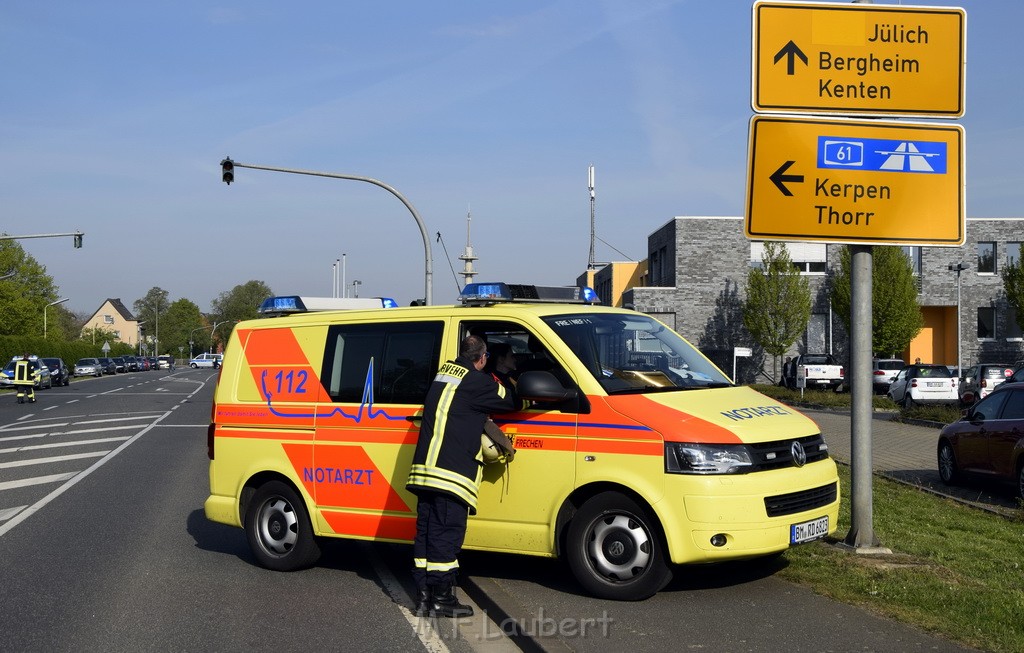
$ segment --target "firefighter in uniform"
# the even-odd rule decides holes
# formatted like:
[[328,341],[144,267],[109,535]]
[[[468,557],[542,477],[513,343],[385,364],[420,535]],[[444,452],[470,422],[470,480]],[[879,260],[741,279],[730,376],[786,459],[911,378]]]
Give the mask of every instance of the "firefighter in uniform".
[[406,488],[417,496],[417,525],[414,543],[414,578],[417,589],[417,616],[467,617],[474,613],[470,606],[459,603],[455,593],[458,568],[457,556],[464,541],[468,514],[475,514],[482,469],[480,454],[484,424],[490,414],[511,412],[513,406],[506,390],[490,375],[482,372],[487,360],[486,343],[481,337],[471,335],[462,340],[457,358],[442,365],[429,390],[425,403],[419,436]]
[[13,382],[16,388],[17,396],[17,400],[19,404],[23,403],[26,399],[32,404],[36,401],[34,393],[35,376],[39,374],[33,370],[29,357],[26,353],[21,360],[16,361],[14,371],[14,377]]

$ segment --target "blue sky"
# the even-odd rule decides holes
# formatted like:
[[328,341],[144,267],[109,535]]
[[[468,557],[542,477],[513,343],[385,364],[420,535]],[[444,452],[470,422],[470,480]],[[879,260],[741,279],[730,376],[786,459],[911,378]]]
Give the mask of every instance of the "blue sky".
[[[328,296],[332,290],[332,263],[346,253],[346,284],[360,279],[359,294],[392,296],[404,304],[424,293],[423,239],[409,211],[393,196],[371,184],[240,169],[230,188],[220,181],[219,161],[226,155],[245,163],[372,177],[394,186],[424,219],[433,250],[433,302],[453,302],[458,284],[435,234],[440,232],[455,269],[466,242],[466,213],[472,211],[472,239],[481,279],[568,285],[587,267],[590,217],[587,167],[596,166],[596,259],[602,261],[644,258],[647,235],[677,215],[743,215],[750,99],[751,5],[748,0],[444,2],[121,2],[7,2],[0,6],[0,209],[7,234],[85,231],[85,248],[73,250],[70,239],[25,240],[21,243],[52,275],[70,309],[90,314],[107,297],[120,297],[128,306],[156,285],[207,310],[216,295],[250,279],[264,280],[275,292]],[[1024,215],[1024,86],[1022,82],[1024,3],[1012,0],[919,3],[967,8],[968,52],[966,117],[968,217],[1003,217]]]

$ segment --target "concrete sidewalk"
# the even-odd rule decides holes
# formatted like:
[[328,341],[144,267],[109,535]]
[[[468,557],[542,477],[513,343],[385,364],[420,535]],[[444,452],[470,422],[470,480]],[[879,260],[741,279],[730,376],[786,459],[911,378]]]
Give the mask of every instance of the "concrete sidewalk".
[[[919,486],[923,489],[1004,514],[1017,508],[1017,500],[1011,487],[982,480],[966,480],[962,486],[951,487],[942,483],[937,470],[937,447],[939,428],[913,425],[894,421],[878,413],[872,421],[872,467],[874,471],[894,479]],[[848,413],[820,410],[800,409],[818,424],[832,456],[838,462],[849,464],[851,460],[851,419]]]

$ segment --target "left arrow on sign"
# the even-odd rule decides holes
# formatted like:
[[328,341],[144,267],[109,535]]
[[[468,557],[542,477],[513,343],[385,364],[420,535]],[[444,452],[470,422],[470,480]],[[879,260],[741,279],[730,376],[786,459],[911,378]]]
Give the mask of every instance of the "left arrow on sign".
[[795,60],[797,57],[806,65],[808,65],[808,58],[791,39],[774,57],[774,63],[776,64],[785,56],[787,59],[787,75],[791,76],[795,74]]
[[786,172],[796,161],[785,161],[769,178],[781,192],[788,197],[794,195],[784,184],[785,182],[804,183],[804,175],[785,175]]

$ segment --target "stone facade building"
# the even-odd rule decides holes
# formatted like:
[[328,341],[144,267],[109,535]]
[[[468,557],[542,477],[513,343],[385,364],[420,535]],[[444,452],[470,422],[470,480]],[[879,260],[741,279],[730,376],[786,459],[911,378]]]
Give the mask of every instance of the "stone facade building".
[[[742,313],[747,272],[752,265],[760,265],[763,243],[745,239],[742,217],[676,217],[649,235],[647,267],[639,282],[622,293],[621,303],[659,318],[696,345],[724,369],[732,369],[732,347],[751,347],[761,355],[740,362],[738,375],[742,381],[753,381],[762,368],[767,376],[776,373],[743,326]],[[949,270],[950,264],[963,263],[967,267],[959,274],[960,296],[960,360],[963,367],[979,362],[1013,363],[1024,358],[1024,342],[1013,311],[1006,300],[1001,275],[1004,266],[1020,257],[1024,231],[1024,218],[970,219],[966,221],[966,243],[961,247],[904,247],[914,268],[925,326],[902,357],[949,365],[957,365],[957,272]],[[846,362],[849,341],[843,325],[831,309],[829,297],[829,276],[838,268],[840,244],[786,243],[792,260],[809,279],[812,296],[812,315],[804,336],[793,347],[789,354],[831,352]]]

